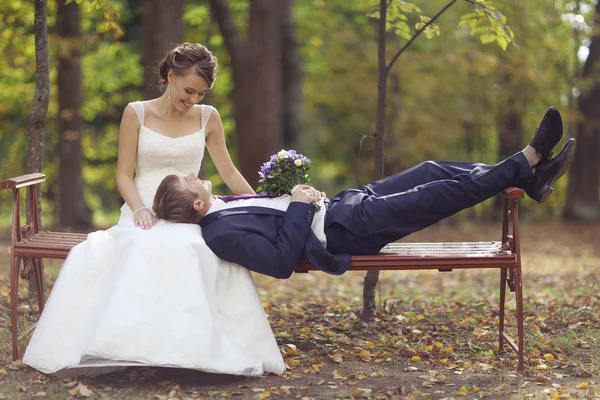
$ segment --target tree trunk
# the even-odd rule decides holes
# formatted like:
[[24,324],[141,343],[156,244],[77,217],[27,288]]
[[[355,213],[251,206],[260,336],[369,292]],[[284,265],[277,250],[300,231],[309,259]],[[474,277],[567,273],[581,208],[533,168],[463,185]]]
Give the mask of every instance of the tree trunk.
[[600,1],[596,6],[594,31],[589,48],[589,54],[584,65],[582,76],[581,95],[579,99],[579,111],[583,119],[577,126],[577,151],[569,171],[569,182],[567,196],[567,205],[565,211],[565,217],[573,219],[587,220],[587,221],[600,219],[600,162],[598,158],[600,151],[600,116],[597,112],[600,108],[600,74],[599,70],[600,66]]
[[[35,9],[34,26],[36,58],[36,81],[34,98],[28,120],[28,146],[29,150],[28,154],[27,173],[41,172],[43,167],[44,137],[46,118],[49,104],[50,88],[49,63],[48,37],[47,22],[47,0],[34,0]],[[40,201],[38,204],[38,215],[41,215]],[[39,201],[40,198],[39,187],[36,194]]]
[[84,121],[80,111],[83,101],[83,89],[81,69],[81,56],[82,42],[80,22],[80,6],[75,2],[65,5],[65,1],[57,1],[57,15],[56,30],[59,40],[58,71],[58,93],[59,113],[58,130],[59,134],[58,151],[59,160],[58,187],[58,207],[59,225],[65,228],[77,230],[89,230],[92,226],[91,212],[85,201],[84,194],[84,183],[82,175],[82,155],[81,138],[83,133]]
[[302,105],[302,77],[301,62],[298,43],[296,39],[294,28],[295,26],[292,14],[292,0],[281,0],[282,6],[281,26],[282,72],[282,78],[283,138],[284,148],[297,148],[300,129],[300,120]]
[[272,0],[252,0],[250,11],[250,40],[249,47],[250,61],[246,68],[250,73],[250,91],[244,100],[252,103],[252,110],[250,122],[250,134],[242,138],[242,153],[245,153],[242,159],[242,168],[246,173],[246,178],[253,187],[258,186],[258,170],[270,155],[280,150],[283,146],[282,123],[283,108],[282,77],[281,37],[280,30],[281,2]]
[[[289,43],[293,38],[291,31],[291,11],[285,7],[291,7],[291,1],[252,0],[250,10],[250,24],[249,40],[244,39],[233,22],[227,0],[210,0],[211,12],[219,27],[230,56],[234,85],[232,96],[236,129],[238,156],[241,172],[253,188],[258,185],[258,170],[270,155],[281,149],[284,143],[283,131],[293,132],[293,125],[297,126],[299,107],[299,72],[294,72],[295,66],[284,74],[282,67],[300,58],[287,50],[282,52],[283,42]],[[284,117],[285,112],[295,114]],[[287,82],[284,90],[284,78]],[[294,44],[288,44],[292,49]]]
[[142,64],[144,68],[144,99],[150,99],[155,98],[160,96],[162,92],[159,83],[159,78],[157,72],[158,64],[164,57],[174,46],[183,42],[183,8],[184,0],[144,0],[142,4]]
[[[26,173],[41,172],[43,167],[44,141],[46,119],[50,97],[49,51],[48,40],[47,17],[47,0],[34,0],[35,13],[34,18],[34,28],[36,63],[36,80],[34,97],[30,113],[28,119],[28,159]],[[38,219],[37,223],[40,230],[42,229],[41,220],[41,191],[39,185],[36,189],[36,197],[38,201],[37,210]],[[35,293],[35,289],[37,286],[35,275],[29,282],[29,294]],[[28,214],[28,225],[34,222],[30,220]],[[27,200],[29,203],[29,195]]]
[[[380,0],[380,16],[378,24],[378,92],[377,115],[375,134],[375,149],[374,180],[382,179],[384,175],[384,146],[385,116],[387,85],[386,40],[387,0]],[[370,271],[365,275],[363,287],[363,307],[362,320],[370,320],[374,314],[376,309],[375,296],[375,290],[379,276],[379,271]]]

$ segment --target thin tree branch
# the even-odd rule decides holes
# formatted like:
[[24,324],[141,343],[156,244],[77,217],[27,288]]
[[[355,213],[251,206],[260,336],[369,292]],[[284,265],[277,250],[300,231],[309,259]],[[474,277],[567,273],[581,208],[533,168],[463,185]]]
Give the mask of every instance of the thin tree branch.
[[441,9],[435,16],[422,27],[418,30],[415,33],[405,44],[394,56],[386,68],[388,72],[389,72],[395,62],[398,58],[412,43],[426,28],[434,22],[449,8],[458,0],[452,0]]

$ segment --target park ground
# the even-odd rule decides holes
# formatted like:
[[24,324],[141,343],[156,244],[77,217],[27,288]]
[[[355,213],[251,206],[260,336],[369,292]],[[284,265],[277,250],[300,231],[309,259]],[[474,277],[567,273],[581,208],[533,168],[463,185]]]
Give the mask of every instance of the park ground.
[[[234,377],[167,368],[133,368],[94,378],[59,378],[45,375],[10,359],[8,267],[8,243],[5,236],[0,248],[0,399],[254,399],[333,399],[337,398],[380,399],[600,399],[600,228],[598,224],[548,222],[523,224],[522,231],[526,328],[526,365],[524,373],[518,373],[516,356],[510,350],[500,354],[497,347],[499,271],[409,272],[382,272],[377,299],[380,309],[373,321],[367,324],[360,321],[362,273],[351,273],[338,277],[317,273],[296,275],[284,282],[256,275],[256,284],[288,368],[281,376],[269,375],[259,378]],[[498,223],[481,223],[441,224],[414,235],[412,241],[493,240],[499,237]],[[35,301],[27,300],[24,284],[20,310],[27,315],[23,325],[31,324],[36,318]],[[46,265],[48,285],[52,285],[61,264],[48,261]],[[512,292],[508,298],[509,316],[515,310]],[[507,320],[514,326],[514,317]]]

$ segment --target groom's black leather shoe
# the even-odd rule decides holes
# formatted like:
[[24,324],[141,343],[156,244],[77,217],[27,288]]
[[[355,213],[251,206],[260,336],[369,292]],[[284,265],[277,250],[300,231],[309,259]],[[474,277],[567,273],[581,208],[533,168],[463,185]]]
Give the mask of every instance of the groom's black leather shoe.
[[553,149],[560,140],[563,133],[563,125],[561,116],[558,110],[554,107],[550,107],[545,114],[537,129],[534,137],[530,144],[541,156],[543,161],[545,158],[546,160],[550,159]]
[[541,204],[546,200],[553,190],[552,185],[567,171],[574,156],[576,144],[575,139],[571,138],[567,142],[559,154],[554,159],[542,159],[535,167],[535,173],[532,179],[524,188],[528,196]]

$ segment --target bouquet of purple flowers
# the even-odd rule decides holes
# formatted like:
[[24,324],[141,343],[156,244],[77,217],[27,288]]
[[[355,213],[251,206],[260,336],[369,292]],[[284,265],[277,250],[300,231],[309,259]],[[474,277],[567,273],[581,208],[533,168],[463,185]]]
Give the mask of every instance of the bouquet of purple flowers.
[[310,180],[308,173],[311,164],[311,160],[293,150],[282,150],[271,156],[270,160],[263,164],[259,172],[259,181],[260,185],[257,189],[257,193],[265,193],[271,195],[279,196],[287,194],[290,195],[293,188],[297,185],[308,184]]

